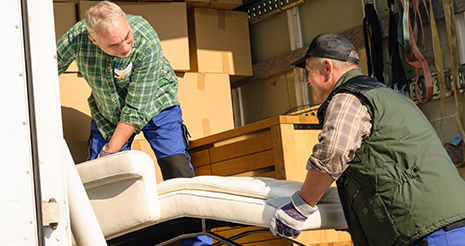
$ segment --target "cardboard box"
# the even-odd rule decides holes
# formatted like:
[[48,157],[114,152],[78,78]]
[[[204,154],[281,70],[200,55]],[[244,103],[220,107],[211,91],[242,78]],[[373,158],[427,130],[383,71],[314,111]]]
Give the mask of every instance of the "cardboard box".
[[53,4],[54,12],[55,32],[56,36],[56,40],[57,40],[67,32],[77,21],[77,13],[76,4],[71,2],[54,2]]
[[[142,139],[135,139],[131,147],[132,150],[138,150],[148,154],[152,159],[154,163],[156,175],[157,184],[163,181],[163,177],[160,169],[157,162],[157,159],[149,143],[144,138]],[[138,134],[141,135],[143,134]]]
[[84,78],[78,73],[64,73],[59,76],[59,83],[63,130],[64,138],[66,141],[72,156],[75,163],[81,163],[87,160],[88,154],[88,142],[90,134],[91,113],[86,99],[89,97],[91,90]]
[[[72,26],[77,23],[77,5],[78,0],[71,0],[67,1],[61,1],[63,2],[55,1],[53,2],[54,14],[55,29],[56,39],[57,40],[63,36]],[[78,67],[74,61],[65,72],[78,72]]]
[[87,100],[91,92],[91,90],[84,78],[78,73],[65,73],[59,76],[60,96],[62,112],[63,129],[64,137],[68,142],[77,142],[88,141],[90,134],[90,129],[91,115]]
[[76,61],[73,61],[65,72],[66,73],[78,73],[79,71]]
[[88,141],[80,141],[76,142],[70,141],[66,141],[68,148],[69,149],[75,163],[76,164],[81,163],[87,161],[88,153]]
[[234,128],[231,94],[229,78],[229,74],[215,74],[193,73],[178,73],[177,76],[179,81],[178,94],[178,98],[180,102],[183,115],[184,122],[191,136],[191,140],[199,138]]
[[[150,23],[157,33],[160,39],[164,55],[169,61],[174,70],[182,72],[190,70],[189,57],[189,44],[188,35],[187,16],[186,3],[182,2],[139,2],[135,3],[127,2],[119,2],[117,3],[126,14],[139,15],[145,18]],[[79,1],[79,19],[81,20],[85,18],[85,13],[89,8],[97,3],[97,1]]]
[[188,9],[194,7],[210,8],[215,9],[219,9],[232,10],[242,5],[242,0],[185,0]]
[[53,0],[54,3],[57,2],[73,3],[77,4],[79,1],[80,0]]
[[214,73],[221,73],[230,74],[232,82],[252,75],[252,67],[247,12],[221,10],[202,8],[190,8],[188,12],[189,33],[191,68],[191,72]]

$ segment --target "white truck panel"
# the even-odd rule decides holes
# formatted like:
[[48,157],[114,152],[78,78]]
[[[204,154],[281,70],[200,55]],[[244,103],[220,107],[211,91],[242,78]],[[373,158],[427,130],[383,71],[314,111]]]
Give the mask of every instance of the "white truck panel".
[[24,60],[23,33],[20,4],[20,0],[7,0],[2,2],[2,9],[5,13],[0,16],[1,29],[4,35],[0,40],[3,55],[0,61],[1,87],[0,94],[1,113],[0,142],[0,169],[0,212],[0,222],[0,245],[37,245],[37,234],[35,214],[35,208],[32,165],[28,111],[27,104],[26,81]]

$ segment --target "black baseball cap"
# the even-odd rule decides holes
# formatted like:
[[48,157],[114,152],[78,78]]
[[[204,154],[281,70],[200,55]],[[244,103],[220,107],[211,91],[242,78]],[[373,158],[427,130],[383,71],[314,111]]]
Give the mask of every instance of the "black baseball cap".
[[305,56],[296,61],[290,64],[301,68],[305,68],[306,64],[306,60],[310,57],[314,57],[327,58],[358,64],[360,60],[349,56],[350,52],[355,49],[351,42],[342,36],[338,34],[320,34],[314,38],[310,45],[308,50],[305,55]]

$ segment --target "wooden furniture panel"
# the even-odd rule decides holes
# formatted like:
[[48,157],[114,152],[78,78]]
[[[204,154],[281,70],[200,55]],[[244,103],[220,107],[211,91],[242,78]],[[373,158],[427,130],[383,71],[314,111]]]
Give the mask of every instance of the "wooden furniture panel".
[[211,164],[212,174],[213,175],[228,176],[237,174],[258,169],[267,168],[265,167],[273,166],[273,151],[271,150],[262,152],[256,153],[252,155],[249,155]]
[[351,241],[351,237],[349,233],[344,231],[338,231],[330,229],[328,230],[324,230],[306,231],[301,234],[298,239],[299,242],[302,242],[308,245],[336,245],[340,246],[344,245],[353,245]]
[[283,124],[297,124],[314,125],[318,130],[318,121],[316,117],[308,116],[279,116],[256,122],[226,131],[211,135],[191,141],[190,140],[190,145],[191,149],[195,149],[203,146],[207,146],[213,144],[218,144],[224,141],[238,137],[247,135],[268,129],[272,126]]
[[275,178],[276,180],[276,174],[274,166],[268,166],[268,167],[257,169],[252,170],[247,172],[243,172],[236,174],[230,176],[247,177],[264,177]]
[[307,173],[306,164],[312,152],[313,146],[318,142],[317,139],[320,130],[315,130],[295,129],[295,126],[291,124],[273,126],[271,129],[273,137],[273,148],[275,150],[275,162],[277,177],[279,179],[287,180],[304,181]]
[[210,149],[211,162],[213,163],[233,158],[247,155],[266,150],[271,150],[273,147],[271,143],[271,133],[266,133],[268,134],[261,135],[240,141]]
[[212,175],[211,168],[211,166],[207,165],[209,166],[203,166],[194,168],[194,172],[196,176],[207,175]]
[[255,175],[251,175],[253,176],[258,177],[263,177],[276,178],[276,172],[274,171],[270,172],[267,172],[259,173]]
[[[281,238],[272,234],[268,232],[257,232],[259,233],[254,233],[246,236],[239,239],[235,240],[236,243],[242,244],[246,244],[250,243],[276,239],[281,239]],[[242,226],[233,229],[229,227],[225,227],[219,228],[216,232],[220,234],[224,237],[229,238],[237,235],[241,233],[252,231],[262,230],[264,228],[258,227],[242,227]]]
[[189,152],[189,154],[191,158],[191,163],[194,168],[206,165],[210,165],[211,161],[210,160],[210,156],[208,148],[207,150],[202,150],[194,152]]

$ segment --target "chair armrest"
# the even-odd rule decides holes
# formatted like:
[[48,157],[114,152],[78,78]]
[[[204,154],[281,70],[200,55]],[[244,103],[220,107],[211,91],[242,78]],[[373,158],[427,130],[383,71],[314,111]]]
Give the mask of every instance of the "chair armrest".
[[156,180],[154,165],[152,159],[146,154],[140,151],[132,150],[117,153],[104,158],[100,158],[75,165],[86,189],[90,189],[95,187],[129,179],[137,179],[145,177]]
[[116,236],[136,230],[148,223],[153,223],[159,219],[160,215],[155,168],[152,158],[144,152],[133,150],[120,152],[106,157],[82,163],[75,165],[83,183],[90,201],[105,237],[107,240]]

